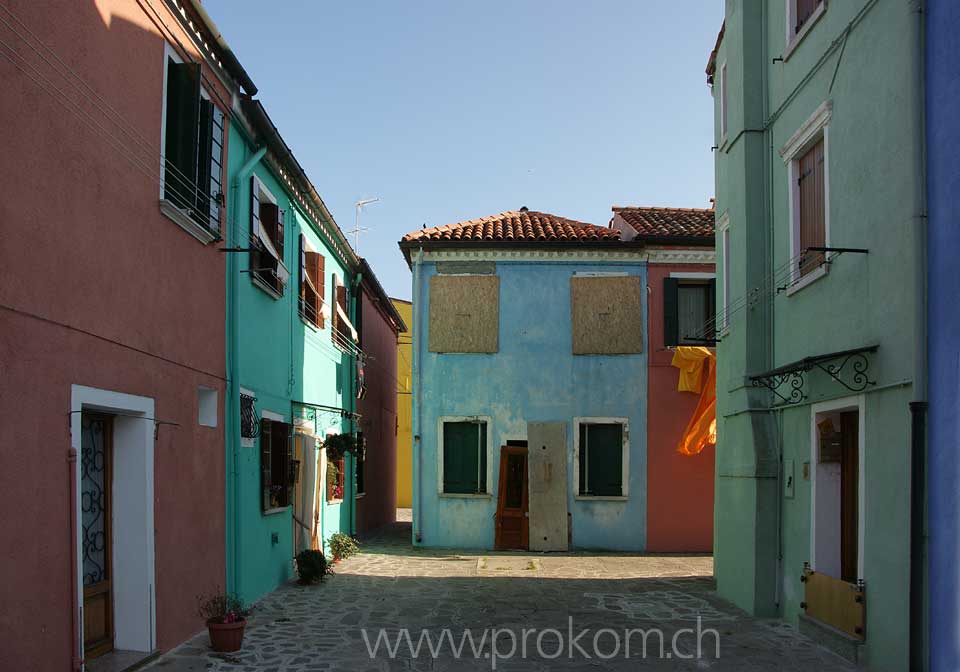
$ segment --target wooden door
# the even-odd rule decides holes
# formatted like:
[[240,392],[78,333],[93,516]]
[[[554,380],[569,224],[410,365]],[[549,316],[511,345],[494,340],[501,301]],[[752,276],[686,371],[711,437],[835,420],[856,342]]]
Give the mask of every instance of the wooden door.
[[82,561],[84,656],[89,659],[113,650],[112,547],[111,530],[112,512],[111,492],[112,482],[112,417],[86,412],[82,414],[81,479],[81,543],[80,552]]
[[496,520],[496,534],[495,545],[497,549],[527,550],[529,546],[528,499],[527,448],[519,446],[502,446],[501,449]]
[[859,419],[857,410],[841,413],[841,580],[853,583],[857,580],[858,557],[859,491]]

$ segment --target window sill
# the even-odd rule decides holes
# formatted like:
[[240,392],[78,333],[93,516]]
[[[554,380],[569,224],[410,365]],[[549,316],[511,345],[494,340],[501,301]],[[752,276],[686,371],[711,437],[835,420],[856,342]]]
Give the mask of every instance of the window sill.
[[360,499],[364,498],[366,493],[364,492],[359,492],[355,495],[355,499]]
[[263,516],[271,516],[283,513],[289,511],[289,505],[284,507],[277,507],[261,511]]
[[263,280],[255,273],[251,272],[250,274],[252,283],[270,296],[275,300],[281,300],[283,295],[282,292],[278,292],[275,287],[271,286]]
[[342,498],[338,499],[328,499],[326,500],[326,504],[331,505],[337,505],[342,504],[344,500]]
[[788,40],[783,55],[784,64],[790,56],[796,49],[805,36],[810,32],[815,24],[826,11],[827,0],[822,0],[818,7],[804,24],[800,31],[791,36]]
[[786,291],[786,296],[792,296],[817,280],[827,275],[828,273],[828,267],[824,265],[807,274],[790,286]]
[[159,202],[160,212],[165,216],[170,219],[192,236],[205,245],[220,239],[219,235],[196,223],[187,212],[180,208],[170,201],[162,198]]
[[492,495],[488,493],[478,493],[474,494],[464,493],[446,493],[442,492],[438,494],[441,498],[464,499],[492,499]]
[[575,495],[575,501],[597,501],[620,502],[624,502],[628,501],[628,496],[599,496],[579,495]]
[[315,333],[320,331],[321,329],[319,326],[312,322],[308,319],[302,316],[301,317],[301,322],[306,326],[310,328]]

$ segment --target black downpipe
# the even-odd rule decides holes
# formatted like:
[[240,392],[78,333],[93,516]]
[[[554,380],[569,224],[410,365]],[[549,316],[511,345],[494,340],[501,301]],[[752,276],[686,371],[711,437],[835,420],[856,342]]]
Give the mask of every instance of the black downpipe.
[[924,586],[926,555],[925,511],[926,475],[926,419],[928,403],[921,401],[909,403],[911,414],[911,505],[910,528],[911,535],[910,552],[910,631],[909,649],[910,667],[911,672],[922,672],[925,668],[925,603]]

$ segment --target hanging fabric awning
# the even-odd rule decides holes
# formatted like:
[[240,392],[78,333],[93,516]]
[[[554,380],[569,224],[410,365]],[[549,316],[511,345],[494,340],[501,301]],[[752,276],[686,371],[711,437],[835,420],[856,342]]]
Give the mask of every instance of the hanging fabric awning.
[[690,456],[699,454],[704,448],[716,444],[716,355],[706,347],[678,346],[674,354],[672,365],[680,370],[678,390],[701,394],[699,402],[679,441],[677,450],[682,454]]

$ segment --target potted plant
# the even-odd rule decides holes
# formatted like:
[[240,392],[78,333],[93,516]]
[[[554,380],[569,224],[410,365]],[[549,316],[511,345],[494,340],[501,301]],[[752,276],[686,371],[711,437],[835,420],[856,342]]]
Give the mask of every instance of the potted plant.
[[322,582],[325,575],[332,573],[326,558],[320,550],[306,549],[297,553],[296,560],[297,570],[299,577],[299,583],[306,585],[318,582]]
[[245,629],[246,619],[250,612],[249,608],[239,598],[232,594],[218,590],[210,595],[198,597],[199,605],[198,609],[199,615],[206,621],[212,649],[218,652],[232,652],[241,649]]
[[359,552],[359,547],[356,541],[350,536],[344,533],[338,532],[331,536],[328,543],[335,562],[349,557]]
[[361,448],[360,442],[355,434],[349,433],[344,433],[340,434],[333,434],[326,436],[323,443],[326,451],[328,460],[333,462],[338,460],[347,453],[356,455]]

